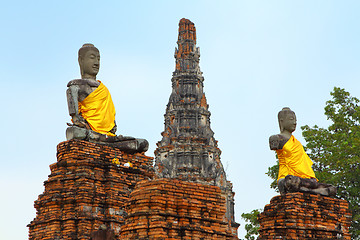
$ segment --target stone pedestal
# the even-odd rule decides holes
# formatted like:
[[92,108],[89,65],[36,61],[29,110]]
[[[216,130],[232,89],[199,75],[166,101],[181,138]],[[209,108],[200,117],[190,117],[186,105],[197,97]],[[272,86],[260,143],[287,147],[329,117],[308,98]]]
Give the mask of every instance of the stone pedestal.
[[312,194],[298,193],[287,193],[289,194],[276,196],[271,199],[270,204],[266,205],[264,211],[259,215],[260,229],[258,240],[277,239],[282,239],[291,240],[300,239],[304,240],[307,239],[311,240],[318,239],[351,239],[350,235],[348,231],[351,223],[351,214],[349,210],[347,201]]
[[[153,159],[142,154],[127,154],[113,147],[79,140],[70,140],[59,144],[57,148],[57,162],[50,165],[51,173],[48,180],[44,182],[45,190],[34,203],[37,211],[36,217],[29,225],[29,239],[33,240],[76,239],[89,239],[93,232],[99,230],[100,226],[104,225],[118,237],[120,229],[126,215],[124,207],[129,198],[130,193],[134,188],[137,182],[152,177],[152,167]],[[123,166],[128,162],[132,163],[132,167]],[[119,162],[113,163],[114,157],[118,158]]]
[[127,209],[128,216],[126,217],[125,224],[121,228],[121,232],[120,239],[136,240],[161,239],[204,239],[229,240],[237,239],[237,229],[239,225],[226,218],[226,198],[225,193],[219,187],[195,183],[172,179],[161,178],[155,180],[139,182],[131,195]]

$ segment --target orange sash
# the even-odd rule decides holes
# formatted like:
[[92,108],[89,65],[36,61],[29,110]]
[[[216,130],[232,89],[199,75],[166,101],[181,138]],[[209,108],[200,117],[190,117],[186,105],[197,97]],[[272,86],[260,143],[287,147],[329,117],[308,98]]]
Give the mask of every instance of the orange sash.
[[79,102],[79,114],[85,119],[86,119],[90,126],[93,131],[111,136],[117,136],[114,134],[109,132],[115,125],[115,108],[109,91],[104,84],[99,81],[100,83],[96,90],[91,93],[81,102]]
[[309,158],[300,142],[292,135],[290,139],[286,143],[281,150],[276,150],[279,161],[279,169],[278,180],[284,178],[288,175],[292,175],[297,176],[303,178],[316,178],[313,170],[311,167],[313,164],[312,160]]

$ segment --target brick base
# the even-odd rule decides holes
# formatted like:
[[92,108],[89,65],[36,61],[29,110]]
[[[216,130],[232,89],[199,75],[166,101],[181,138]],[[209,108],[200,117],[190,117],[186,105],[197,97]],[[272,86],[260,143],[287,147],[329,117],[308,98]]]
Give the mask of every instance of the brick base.
[[127,209],[128,215],[126,218],[125,223],[121,228],[121,234],[120,239],[126,239],[130,240],[135,239],[141,240],[162,239],[211,239],[224,240],[237,239],[237,229],[238,225],[234,226],[225,218],[226,206],[225,197],[219,187],[187,182],[179,180],[162,178],[157,180],[139,182],[131,195]]
[[[36,218],[28,225],[29,229],[29,239],[33,240],[76,239],[89,239],[92,232],[98,230],[100,226],[104,224],[110,229],[114,231],[116,237],[119,236],[120,227],[124,222],[124,218],[126,215],[124,204],[128,201],[130,193],[134,188],[137,182],[152,177],[152,167],[153,159],[142,154],[127,154],[115,148],[79,140],[71,140],[59,144],[57,148],[57,162],[50,165],[51,173],[47,181],[44,182],[45,190],[35,202],[35,207],[37,211]],[[111,162],[115,155],[120,160],[118,165]],[[132,162],[133,166],[128,168],[123,165],[128,162]]]
[[303,239],[301,240],[310,239],[351,239],[348,229],[351,223],[351,214],[349,210],[347,201],[312,194],[296,193],[290,193],[273,197],[269,204],[265,206],[264,212],[259,215],[260,231],[259,240],[276,239],[284,239],[288,240]]

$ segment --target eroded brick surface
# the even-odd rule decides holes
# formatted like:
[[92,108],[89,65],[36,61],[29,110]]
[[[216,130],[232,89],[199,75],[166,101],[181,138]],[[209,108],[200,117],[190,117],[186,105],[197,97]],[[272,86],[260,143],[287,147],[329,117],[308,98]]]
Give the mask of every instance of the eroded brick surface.
[[127,210],[128,214],[124,225],[121,229],[121,239],[199,239],[238,239],[236,235],[238,226],[231,226],[231,222],[226,217],[226,199],[225,194],[219,187],[189,182],[173,179],[167,179],[163,178],[150,181],[143,181],[139,183],[131,194]]
[[184,71],[189,70],[194,68],[196,64],[196,59],[198,63],[198,58],[193,57],[194,54],[200,54],[196,48],[196,29],[194,23],[187,19],[184,18],[180,20],[179,25],[178,43],[178,47],[175,52],[176,64],[176,71]]
[[260,233],[259,240],[274,239],[285,239],[289,240],[302,239],[351,239],[348,231],[351,223],[351,212],[349,211],[347,201],[313,194],[295,193],[289,193],[285,195],[275,196],[265,208],[259,217],[260,225]]
[[[137,182],[152,177],[152,165],[153,159],[142,154],[127,154],[122,152],[117,149],[103,145],[77,140],[71,140],[59,144],[57,148],[57,162],[50,165],[51,173],[47,181],[44,182],[45,190],[35,202],[35,207],[37,211],[36,217],[29,225],[29,239],[35,240],[58,239],[89,239],[92,232],[99,229],[100,225],[104,224],[109,228],[113,230],[117,236],[127,214],[124,208],[124,204],[128,201],[130,192],[133,190]],[[119,160],[119,166],[111,162],[116,155]],[[123,167],[126,162],[131,162],[134,167]]]

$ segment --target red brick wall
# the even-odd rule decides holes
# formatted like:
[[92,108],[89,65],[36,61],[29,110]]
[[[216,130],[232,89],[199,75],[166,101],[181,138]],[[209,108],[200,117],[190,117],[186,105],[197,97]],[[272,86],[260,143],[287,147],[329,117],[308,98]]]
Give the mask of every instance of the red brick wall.
[[[71,140],[59,144],[57,148],[57,162],[50,165],[51,173],[47,181],[44,182],[45,190],[35,202],[35,207],[37,211],[36,217],[29,225],[29,239],[33,240],[60,239],[89,239],[92,232],[99,229],[100,225],[105,224],[108,228],[113,229],[117,237],[126,215],[124,204],[128,201],[130,193],[138,181],[152,177],[152,167],[153,159],[142,154],[127,154],[122,152],[117,149],[103,145],[77,140]],[[111,161],[116,155],[120,163],[118,166]],[[123,165],[128,161],[132,163],[134,167],[124,167]]]
[[237,239],[237,226],[232,227],[230,222],[225,218],[226,207],[225,196],[219,187],[195,183],[186,182],[181,180],[160,178],[155,180],[139,182],[135,189],[131,194],[130,200],[127,209],[128,215],[125,221],[125,225],[121,229],[121,239],[176,239],[217,239],[221,240],[232,239]]
[[[347,201],[313,194],[295,193],[289,193],[285,195],[275,196],[265,208],[263,212],[259,216],[260,226],[260,233],[259,240],[274,239],[285,239],[289,240],[298,239],[351,239],[348,230],[351,223],[351,214],[349,210]],[[337,238],[342,236],[344,238]]]

